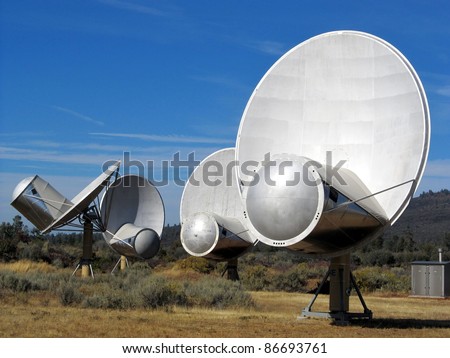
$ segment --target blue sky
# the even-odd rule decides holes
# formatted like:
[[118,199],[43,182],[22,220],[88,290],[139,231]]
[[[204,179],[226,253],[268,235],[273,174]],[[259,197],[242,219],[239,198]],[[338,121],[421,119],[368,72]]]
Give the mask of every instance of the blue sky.
[[[157,169],[163,160],[170,160],[177,151],[184,160],[191,151],[199,161],[217,149],[234,146],[240,118],[253,89],[263,75],[282,54],[302,41],[324,32],[347,29],[369,32],[390,42],[406,56],[419,74],[428,96],[432,125],[431,146],[427,168],[418,192],[450,188],[450,154],[448,148],[450,137],[450,5],[447,1],[260,1],[230,0],[224,1],[79,0],[75,1],[47,0],[0,0],[0,221],[10,221],[17,212],[9,205],[13,188],[24,177],[39,174],[70,199],[99,174],[105,161],[123,158],[123,152],[129,152],[131,159],[145,162],[153,160]],[[177,224],[182,188],[173,184],[160,188],[166,207],[166,223]]]

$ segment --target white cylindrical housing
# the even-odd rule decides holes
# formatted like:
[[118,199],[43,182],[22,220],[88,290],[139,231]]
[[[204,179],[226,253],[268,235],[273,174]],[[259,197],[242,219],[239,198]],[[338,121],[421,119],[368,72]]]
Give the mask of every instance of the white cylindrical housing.
[[305,237],[316,226],[324,205],[324,191],[321,177],[316,170],[306,158],[297,158],[293,159],[287,156],[277,156],[272,160],[259,167],[253,181],[247,188],[245,204],[248,219],[251,223],[250,228],[257,229],[254,233],[261,241],[288,242]]
[[312,231],[319,221],[324,207],[324,188],[321,177],[313,164],[306,158],[286,155],[275,155],[258,167],[252,180],[244,189],[243,196],[246,224],[253,235],[262,242],[271,246],[291,246],[302,240]]
[[45,180],[36,175],[36,176],[23,179],[15,188],[13,192],[11,205],[16,209],[34,225],[38,230],[42,231],[50,225],[73,205],[72,203],[55,189]]
[[159,250],[160,244],[160,237],[153,229],[137,226],[131,223],[126,223],[118,230],[109,242],[109,245],[118,252],[126,256],[136,256],[145,259],[149,259],[156,255]]
[[[221,261],[228,261],[242,255],[252,244],[238,236],[239,233],[246,230],[237,219],[226,218],[220,217],[216,214],[202,212],[198,212],[186,218],[182,226],[180,237],[183,247],[191,256],[201,257]],[[235,232],[229,231],[233,228]]]

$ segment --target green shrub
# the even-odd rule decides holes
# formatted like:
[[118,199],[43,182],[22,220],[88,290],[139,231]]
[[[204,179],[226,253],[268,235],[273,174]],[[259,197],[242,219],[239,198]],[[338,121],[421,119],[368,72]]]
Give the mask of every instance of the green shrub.
[[188,302],[191,305],[212,308],[241,307],[250,307],[255,306],[250,294],[242,290],[239,282],[231,281],[221,278],[208,278],[210,277],[191,283],[185,283],[185,290]]
[[25,274],[27,279],[31,282],[32,285],[31,290],[54,291],[60,286],[60,282],[66,278],[66,274],[58,273],[51,273],[33,272],[29,272]]
[[64,262],[59,258],[55,258],[52,262],[53,265],[58,268],[61,269],[65,267]]
[[114,309],[128,309],[135,308],[139,306],[137,302],[133,301],[130,293],[122,292],[110,292],[106,294],[95,294],[92,296],[85,297],[81,305],[86,308]]
[[384,249],[380,249],[378,250],[374,250],[367,253],[364,258],[362,262],[363,264],[371,266],[377,266],[381,267],[385,265],[393,265],[395,262],[395,258],[392,252],[389,251]]
[[241,280],[247,289],[255,291],[265,290],[269,290],[271,285],[272,281],[267,268],[261,265],[253,265],[251,266],[246,266],[242,271],[241,276]]
[[275,278],[275,289],[279,291],[292,292],[305,292],[307,283],[308,277],[307,273],[303,270],[296,267],[285,272],[280,274]]
[[299,263],[299,264],[280,274],[274,277],[274,289],[281,291],[292,292],[304,292],[308,291],[307,284],[310,279],[314,279],[321,280],[324,275],[326,269],[319,266],[308,265],[308,263]]
[[175,282],[170,282],[164,277],[157,276],[151,278],[146,282],[145,286],[140,289],[140,294],[142,305],[147,308],[156,308],[166,306],[181,305],[185,305],[187,301],[186,299],[186,295],[181,285]]
[[378,267],[366,267],[358,269],[354,273],[358,287],[362,290],[371,292],[376,291],[408,291],[410,283],[408,274],[405,269],[397,268],[390,269]]
[[22,277],[18,274],[13,272],[4,270],[0,272],[0,288],[8,289],[14,292],[26,292],[31,290],[34,288],[32,282],[26,278]]
[[179,268],[183,270],[192,270],[196,272],[207,274],[211,273],[214,269],[215,268],[214,266],[209,260],[202,258],[191,256],[188,257],[188,258],[178,261],[176,265]]
[[77,304],[81,302],[83,298],[83,296],[79,290],[79,285],[78,285],[72,282],[74,281],[71,281],[67,282],[61,282],[61,283],[57,291],[60,303],[64,306],[68,306]]

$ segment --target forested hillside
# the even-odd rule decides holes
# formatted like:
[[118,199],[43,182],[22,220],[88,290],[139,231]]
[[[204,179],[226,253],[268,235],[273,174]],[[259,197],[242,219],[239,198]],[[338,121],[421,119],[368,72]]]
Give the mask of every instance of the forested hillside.
[[446,238],[444,237],[450,234],[450,190],[442,190],[436,193],[431,191],[422,193],[419,197],[413,198],[406,210],[396,223],[385,233],[384,237],[400,236],[407,234],[412,234],[414,241],[421,243],[427,242],[438,243]]

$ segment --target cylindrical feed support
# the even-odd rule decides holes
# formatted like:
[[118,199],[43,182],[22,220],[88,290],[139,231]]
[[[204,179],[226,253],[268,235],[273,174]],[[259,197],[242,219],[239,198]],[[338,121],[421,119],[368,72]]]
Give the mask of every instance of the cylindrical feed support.
[[81,263],[81,277],[87,277],[91,276],[91,265],[93,249],[92,250],[93,244],[93,225],[91,221],[87,220],[84,222],[83,241],[83,251]]
[[345,255],[337,257],[331,259],[330,270],[330,293],[329,308],[330,312],[349,312],[349,295],[351,287],[350,274],[350,254],[345,254]]

